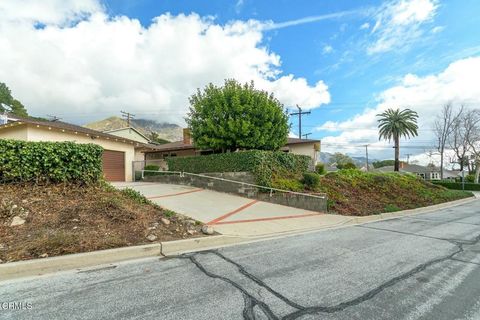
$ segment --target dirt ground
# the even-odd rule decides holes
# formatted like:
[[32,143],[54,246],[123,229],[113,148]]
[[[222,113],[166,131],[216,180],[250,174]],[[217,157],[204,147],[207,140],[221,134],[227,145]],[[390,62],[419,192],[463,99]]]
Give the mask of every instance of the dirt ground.
[[200,223],[149,203],[143,198],[102,185],[94,186],[80,186],[69,184],[38,185],[31,183],[27,184],[0,184],[0,263],[105,249],[196,237],[202,236]]

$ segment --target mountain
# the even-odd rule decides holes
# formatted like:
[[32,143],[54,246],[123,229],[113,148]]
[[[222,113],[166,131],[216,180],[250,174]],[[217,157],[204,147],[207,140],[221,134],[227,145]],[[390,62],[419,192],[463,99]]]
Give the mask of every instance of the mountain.
[[[156,132],[160,138],[170,141],[177,141],[182,140],[183,131],[181,127],[175,124],[158,122],[154,120],[140,119],[132,119],[131,122],[131,126],[138,130],[138,131],[147,136],[152,132]],[[102,120],[86,124],[83,126],[88,128],[100,131],[108,131],[127,127],[128,125],[127,121],[119,117],[114,116]]]

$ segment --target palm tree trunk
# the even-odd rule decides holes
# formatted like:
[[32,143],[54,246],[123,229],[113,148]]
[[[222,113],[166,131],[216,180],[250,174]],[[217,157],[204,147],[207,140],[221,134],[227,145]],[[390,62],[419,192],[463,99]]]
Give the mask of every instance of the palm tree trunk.
[[395,160],[394,171],[397,172],[399,171],[400,164],[399,161],[399,137],[397,136],[396,135],[394,139],[395,147]]

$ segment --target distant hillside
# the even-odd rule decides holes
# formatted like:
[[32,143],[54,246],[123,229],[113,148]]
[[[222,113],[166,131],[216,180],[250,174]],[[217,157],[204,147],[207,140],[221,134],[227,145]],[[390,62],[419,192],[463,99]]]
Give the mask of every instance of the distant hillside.
[[[361,167],[365,166],[366,160],[366,158],[362,156],[350,156],[354,161],[354,162],[357,167]],[[330,164],[330,159],[333,155],[332,153],[326,152],[321,152],[320,155],[320,162],[328,164],[329,162]],[[369,164],[370,164],[375,161],[378,161],[375,159],[369,159]]]
[[[132,127],[138,130],[143,134],[147,136],[152,132],[156,132],[160,138],[170,141],[175,141],[182,140],[182,128],[176,124],[166,123],[161,123],[154,120],[140,119],[131,120]],[[119,117],[114,116],[98,121],[94,122],[84,125],[85,127],[96,130],[102,131],[106,131],[118,129],[122,128],[127,127],[127,121]]]

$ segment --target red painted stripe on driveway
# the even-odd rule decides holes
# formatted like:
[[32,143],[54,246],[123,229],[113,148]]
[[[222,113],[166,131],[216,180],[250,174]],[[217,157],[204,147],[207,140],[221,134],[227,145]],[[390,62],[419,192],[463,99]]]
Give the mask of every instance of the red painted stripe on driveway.
[[322,213],[314,213],[310,214],[295,215],[285,216],[281,216],[264,218],[252,219],[243,220],[227,221],[220,222],[214,223],[218,225],[223,224],[234,224],[239,223],[256,222],[265,221],[276,220],[289,219],[300,218],[305,217],[322,215]]
[[225,219],[247,208],[253,205],[258,202],[258,200],[254,200],[234,210],[211,221],[207,223],[207,225],[214,224],[218,224],[219,222],[220,221]]
[[178,193],[164,195],[156,196],[147,197],[147,199],[152,199],[168,197],[181,195],[186,194],[202,191],[205,189],[196,189],[192,190]]

